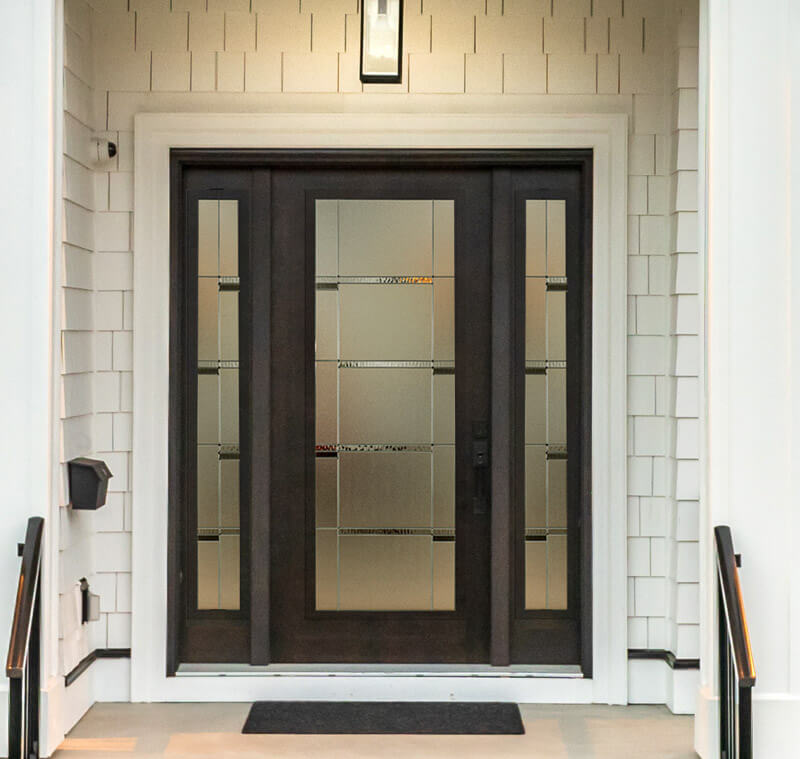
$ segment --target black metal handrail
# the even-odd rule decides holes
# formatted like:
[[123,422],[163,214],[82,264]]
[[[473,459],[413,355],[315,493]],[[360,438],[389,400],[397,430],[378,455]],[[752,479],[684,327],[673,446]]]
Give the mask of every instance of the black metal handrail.
[[6,668],[6,674],[10,681],[9,698],[8,759],[39,759],[39,700],[40,678],[40,627],[42,539],[44,520],[38,517],[28,519],[25,543],[19,546],[22,559]]
[[726,526],[717,526],[715,532],[718,579],[718,602],[720,738],[720,759],[752,759],[752,689],[756,681],[756,676],[738,570],[741,565],[741,557],[734,552],[733,542],[730,528]]

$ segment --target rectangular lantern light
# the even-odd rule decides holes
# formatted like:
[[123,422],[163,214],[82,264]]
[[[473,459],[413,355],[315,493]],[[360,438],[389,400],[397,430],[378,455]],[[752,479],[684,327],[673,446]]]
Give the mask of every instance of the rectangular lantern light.
[[402,0],[362,0],[361,58],[360,65],[360,80],[366,83],[397,83],[401,82],[402,32]]

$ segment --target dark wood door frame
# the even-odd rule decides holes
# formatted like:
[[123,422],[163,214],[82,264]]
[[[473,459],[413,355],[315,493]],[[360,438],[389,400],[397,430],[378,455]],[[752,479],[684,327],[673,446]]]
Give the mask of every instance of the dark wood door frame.
[[[269,188],[271,169],[280,168],[485,168],[493,171],[495,215],[493,221],[494,270],[492,282],[493,350],[492,399],[491,621],[490,664],[502,666],[512,662],[514,631],[521,615],[518,606],[518,579],[509,557],[515,556],[513,510],[519,494],[520,472],[515,470],[517,440],[511,432],[518,427],[519,388],[514,386],[515,345],[519,346],[520,312],[525,307],[513,285],[519,276],[515,253],[513,211],[500,211],[504,199],[513,201],[515,168],[563,168],[579,172],[581,180],[574,207],[572,239],[585,253],[580,266],[588,284],[582,290],[582,322],[579,335],[583,351],[579,382],[587,402],[578,415],[585,426],[591,419],[591,294],[592,150],[489,150],[351,150],[172,149],[171,154],[171,215],[170,454],[170,479],[168,593],[167,673],[173,675],[182,661],[181,640],[185,632],[186,587],[184,542],[186,537],[187,496],[192,495],[182,463],[186,455],[185,439],[180,439],[190,421],[185,394],[193,392],[180,370],[187,362],[187,316],[183,281],[190,252],[185,176],[190,170],[252,170],[249,189],[248,254],[251,258],[251,277],[264,285],[270,279],[271,233]],[[570,545],[579,540],[580,621],[577,630],[583,674],[592,675],[591,510],[591,427],[584,427],[580,465],[569,468],[571,491],[576,491],[577,534]],[[244,414],[269,414],[269,357],[254,357],[243,381],[251,383]],[[251,615],[247,644],[251,663],[269,663],[269,613]],[[250,560],[269,567],[269,519],[251,519]],[[268,469],[250,473],[248,485],[253,495],[268,492],[270,477]],[[269,576],[250,582],[249,597],[268,598]],[[268,320],[252,327],[262,338],[271,331]],[[251,430],[250,445],[269,446],[268,434],[256,439]],[[545,630],[548,614],[538,615]]]

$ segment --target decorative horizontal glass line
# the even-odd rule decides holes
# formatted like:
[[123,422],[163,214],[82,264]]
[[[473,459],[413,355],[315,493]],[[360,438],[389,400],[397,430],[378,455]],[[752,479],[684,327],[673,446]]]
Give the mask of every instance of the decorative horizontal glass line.
[[240,288],[240,277],[236,276],[203,275],[199,275],[199,279],[204,280],[217,280],[218,284],[218,289],[221,291],[238,291]]
[[218,445],[218,456],[220,460],[238,460],[240,457],[240,446],[237,444],[232,444],[228,445]]
[[[372,284],[395,285],[432,285],[434,280],[432,276],[399,275],[393,276],[386,275],[382,276],[354,276],[332,277],[319,277],[315,280],[317,289],[334,289],[343,284]],[[447,277],[449,280],[453,277]]]
[[239,360],[200,360],[198,363],[198,374],[217,374],[219,369],[239,369]]
[[546,446],[546,458],[549,460],[565,460],[568,458],[567,451],[567,447],[564,445],[558,445],[554,444]]
[[317,531],[334,532],[341,536],[370,535],[411,536],[430,536],[437,540],[455,539],[455,528],[405,528],[401,527],[387,528],[361,527],[360,528],[334,527],[332,528],[317,528]]
[[400,360],[321,360],[317,363],[336,363],[339,368],[349,369],[352,368],[394,368],[433,369],[434,373],[439,374],[454,373],[455,369],[454,361]]
[[566,536],[568,532],[567,528],[564,527],[560,528],[526,528],[524,537],[526,541],[542,541],[546,540],[548,536]]
[[567,277],[546,277],[546,290],[551,292],[556,291],[567,291],[568,288]]
[[548,369],[564,369],[568,366],[566,360],[530,360],[525,362],[525,374],[546,374]]
[[240,527],[214,527],[212,528],[197,528],[197,536],[198,540],[218,540],[220,536],[236,536],[240,535]]
[[334,457],[341,452],[431,452],[435,446],[432,444],[319,444],[315,446],[315,452],[317,457]]

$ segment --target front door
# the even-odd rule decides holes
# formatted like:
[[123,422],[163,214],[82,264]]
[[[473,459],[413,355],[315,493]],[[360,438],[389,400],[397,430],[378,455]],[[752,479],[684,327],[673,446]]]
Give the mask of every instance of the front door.
[[374,662],[486,662],[489,639],[489,492],[491,217],[491,177],[484,171],[423,171],[372,169],[327,171],[285,170],[273,172],[272,364],[271,657],[274,661]]
[[173,540],[170,669],[183,662],[497,664],[574,664],[591,674],[590,541],[590,451],[591,155],[581,151],[491,153],[252,153],[232,151],[228,166],[224,154],[184,150],[173,155],[175,239],[173,277]]

